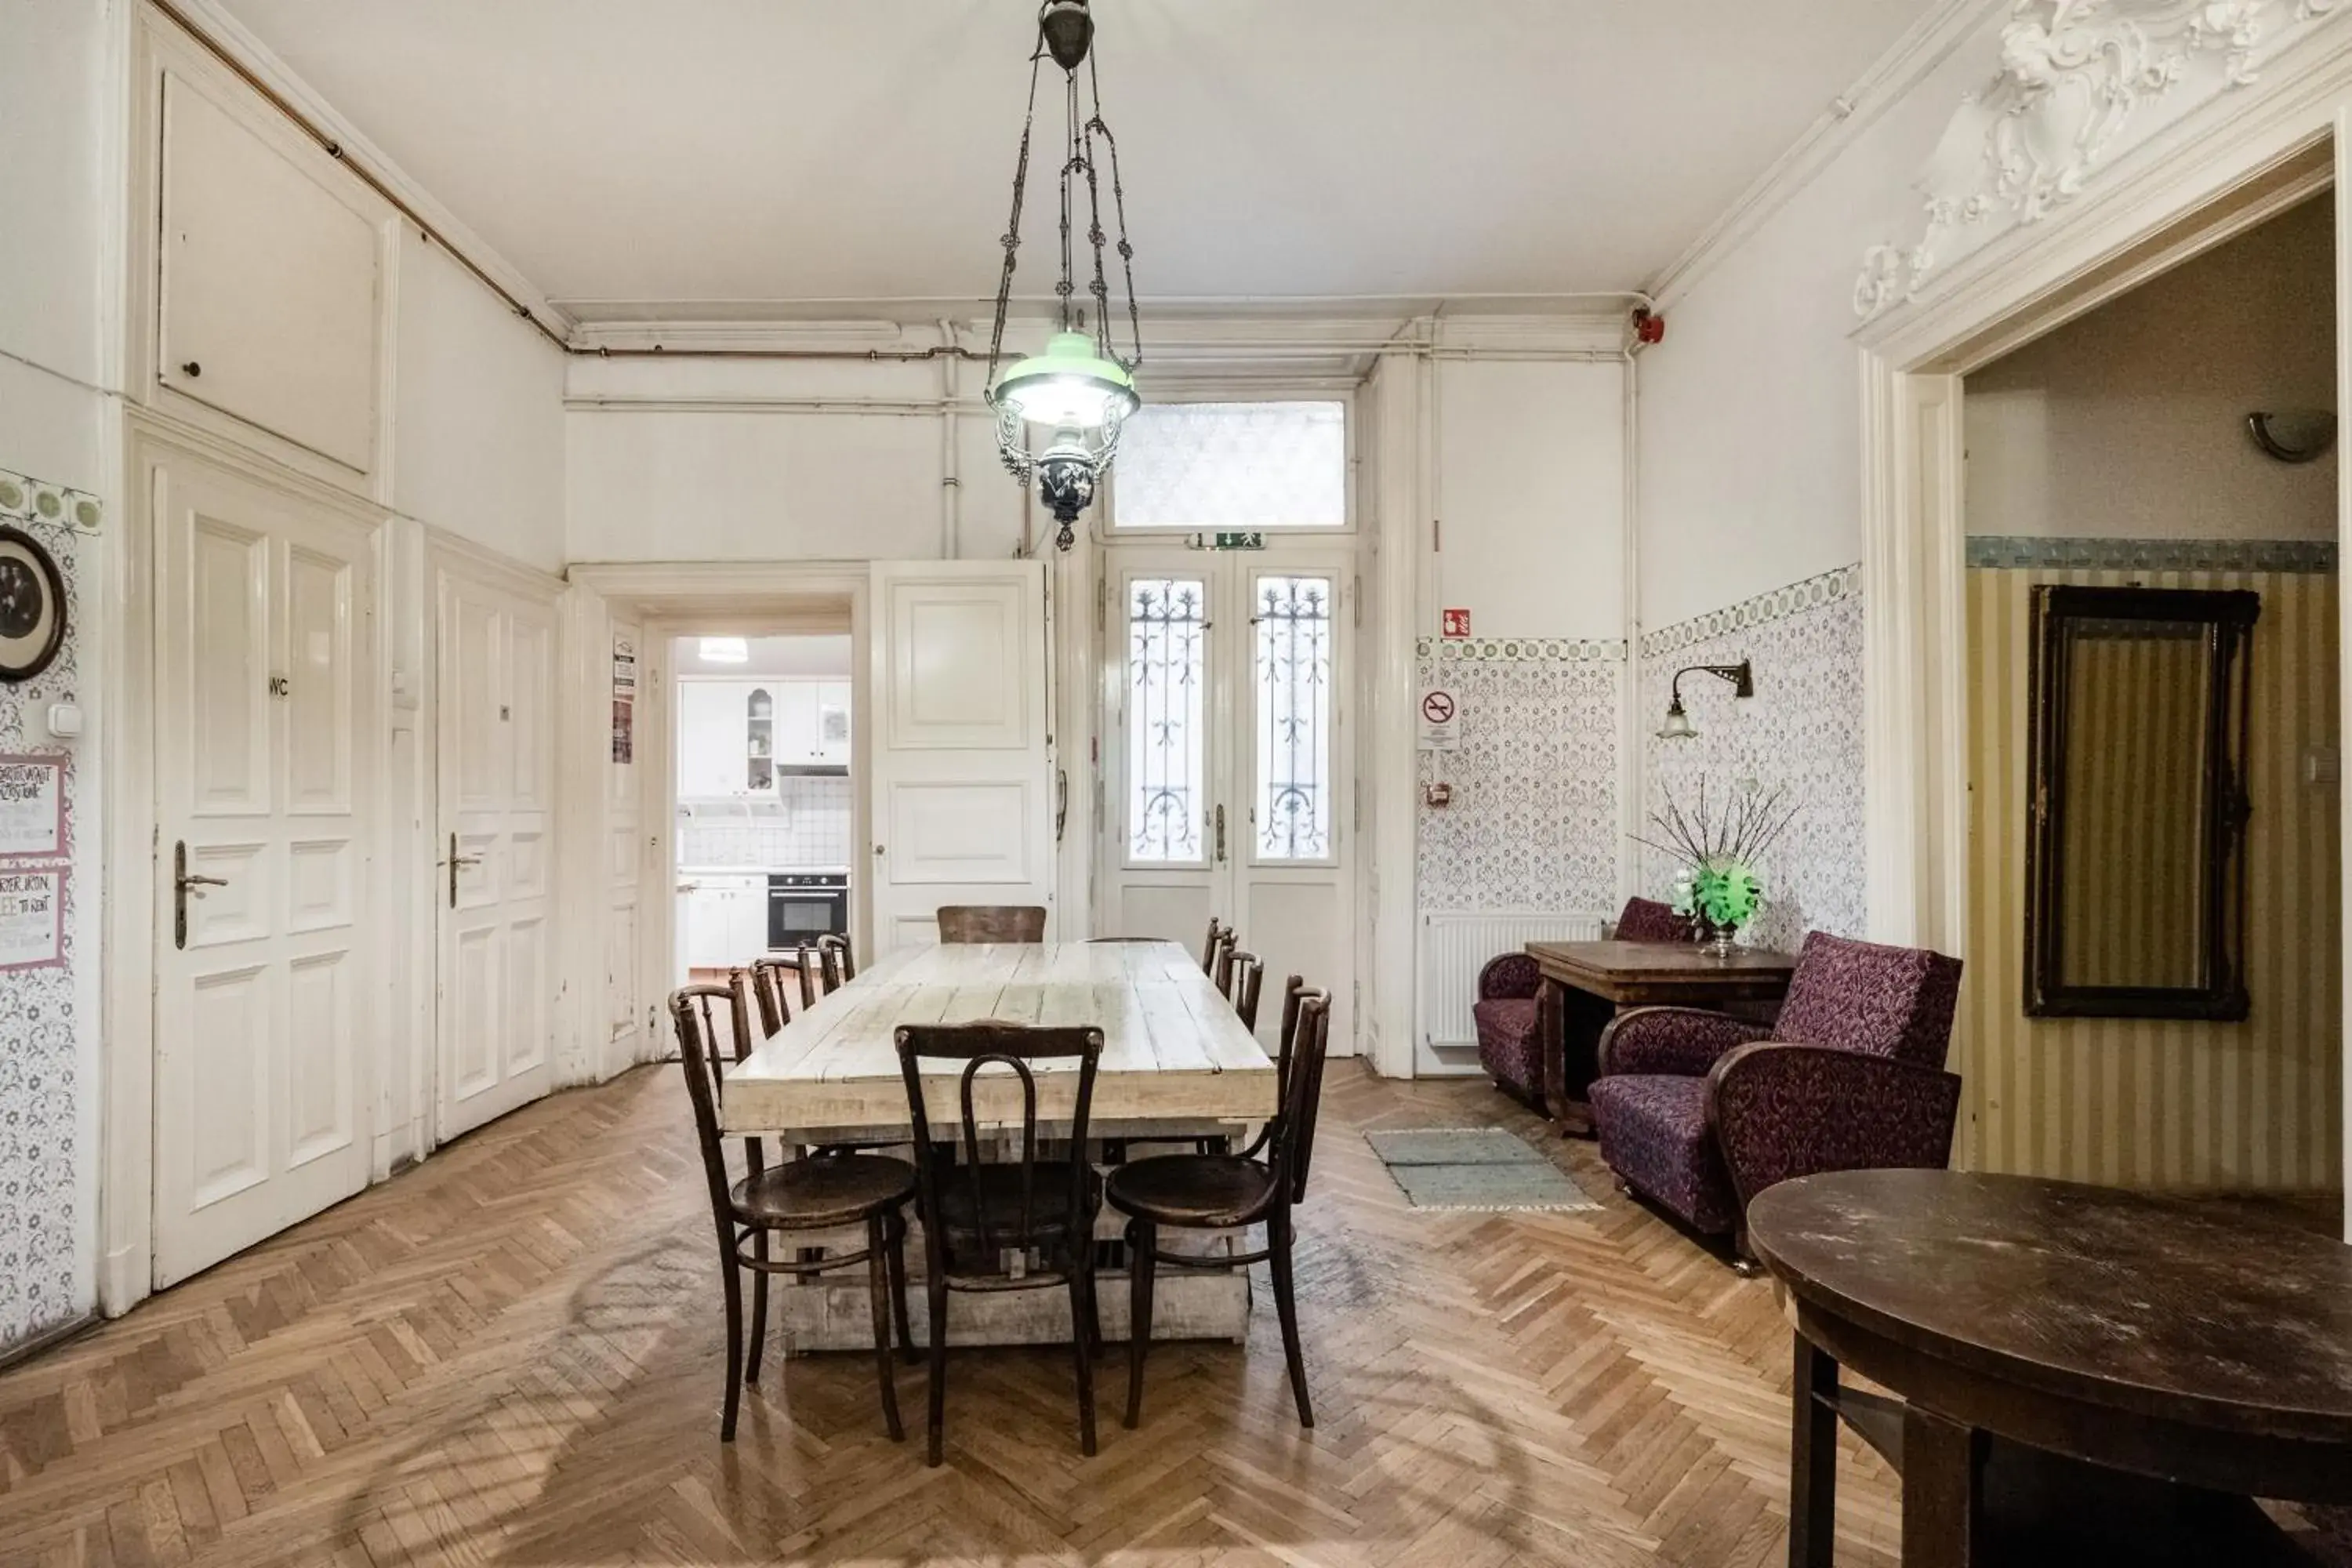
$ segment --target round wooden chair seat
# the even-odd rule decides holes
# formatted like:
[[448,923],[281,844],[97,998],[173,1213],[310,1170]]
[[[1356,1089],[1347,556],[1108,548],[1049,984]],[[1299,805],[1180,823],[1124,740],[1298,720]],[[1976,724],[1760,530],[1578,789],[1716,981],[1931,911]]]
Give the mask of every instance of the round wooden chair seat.
[[907,1162],[877,1155],[852,1153],[798,1160],[765,1170],[733,1184],[730,1199],[743,1223],[796,1229],[824,1228],[862,1222],[876,1210],[903,1204],[914,1195],[916,1170]]
[[[1022,1222],[1022,1167],[1016,1163],[977,1166],[978,1206],[985,1211],[988,1230],[992,1237],[1006,1237],[1020,1232]],[[1072,1179],[1069,1163],[1040,1160],[1034,1165],[1029,1209],[1033,1235],[1057,1236],[1070,1230]],[[975,1205],[974,1167],[959,1166],[939,1173],[940,1222],[948,1238],[959,1244],[979,1240],[981,1214]],[[1090,1172],[1089,1193],[1099,1202],[1100,1179]]]
[[1267,1166],[1256,1161],[1230,1155],[1174,1154],[1147,1158],[1120,1166],[1110,1175],[1106,1198],[1112,1207],[1133,1217],[1178,1227],[1222,1227],[1239,1225],[1264,1214],[1276,1180]]

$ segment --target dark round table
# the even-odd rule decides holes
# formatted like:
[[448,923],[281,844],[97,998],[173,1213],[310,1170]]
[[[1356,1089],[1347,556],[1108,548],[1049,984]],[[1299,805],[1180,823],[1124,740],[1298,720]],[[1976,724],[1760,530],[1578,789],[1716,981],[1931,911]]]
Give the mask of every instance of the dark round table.
[[[1751,1247],[1776,1282],[1797,1334],[1790,1563],[1822,1568],[1832,1563],[1836,1422],[1847,1420],[1902,1473],[1905,1565],[2116,1562],[2252,1564],[2306,1561],[2249,1498],[2352,1504],[2352,1246],[2287,1222],[2261,1204],[2138,1193],[2021,1177],[1910,1170],[1836,1173],[1790,1181],[1758,1195],[1747,1215]],[[1840,1386],[1841,1366],[1899,1396],[1895,1401]]]

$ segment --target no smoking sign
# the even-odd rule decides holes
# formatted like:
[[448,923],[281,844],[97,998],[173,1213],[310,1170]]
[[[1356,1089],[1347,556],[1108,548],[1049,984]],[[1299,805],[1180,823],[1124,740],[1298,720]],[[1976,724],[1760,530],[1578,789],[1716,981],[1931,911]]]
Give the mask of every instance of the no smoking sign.
[[1419,708],[1421,750],[1452,752],[1460,750],[1459,707],[1454,693],[1442,689],[1432,689],[1423,693]]

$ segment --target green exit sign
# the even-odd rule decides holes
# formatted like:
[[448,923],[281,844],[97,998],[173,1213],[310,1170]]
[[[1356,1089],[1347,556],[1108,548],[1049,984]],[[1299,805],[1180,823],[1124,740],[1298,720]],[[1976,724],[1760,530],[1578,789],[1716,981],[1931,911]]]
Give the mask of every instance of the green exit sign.
[[1260,531],[1219,531],[1208,534],[1195,534],[1190,542],[1192,548],[1218,551],[1260,551],[1265,548],[1264,532]]

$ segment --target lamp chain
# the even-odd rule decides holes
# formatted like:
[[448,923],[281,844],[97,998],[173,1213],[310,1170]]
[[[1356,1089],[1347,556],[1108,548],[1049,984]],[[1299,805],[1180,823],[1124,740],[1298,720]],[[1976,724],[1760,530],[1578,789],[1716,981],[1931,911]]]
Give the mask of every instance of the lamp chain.
[[[1129,238],[1124,213],[1124,200],[1116,139],[1101,115],[1097,54],[1090,50],[1088,58],[1089,84],[1095,112],[1087,128],[1090,138],[1097,132],[1108,149],[1118,238],[1116,249],[1122,262],[1130,323],[1132,355],[1122,362],[1130,374],[1144,362],[1140,345],[1139,314],[1132,272],[1133,248]],[[1106,353],[1109,353],[1107,298],[1104,303],[1104,342]],[[1099,239],[1097,243],[1097,279],[1099,287],[1100,265]],[[1089,145],[1090,175],[1093,161]]]
[[982,385],[993,387],[998,371],[1020,241],[1020,228],[1034,125],[1035,96],[1043,44],[1031,58],[1033,66],[1024,125],[1018,153],[1008,229],[1003,239],[1004,258],[995,305],[987,378]]

